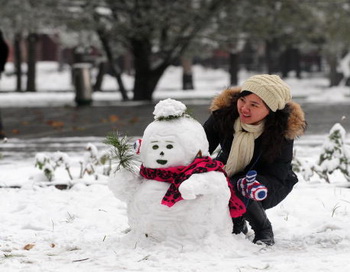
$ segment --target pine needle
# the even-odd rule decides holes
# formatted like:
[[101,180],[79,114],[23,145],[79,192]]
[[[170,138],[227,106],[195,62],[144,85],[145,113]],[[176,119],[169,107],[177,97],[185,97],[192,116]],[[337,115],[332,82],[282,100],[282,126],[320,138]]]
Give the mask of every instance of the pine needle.
[[133,171],[135,164],[135,154],[130,145],[130,140],[129,138],[125,136],[121,136],[118,132],[115,132],[108,134],[104,143],[108,145],[112,146],[112,160],[118,161],[117,162],[117,166],[115,170],[116,171],[121,170],[119,169],[123,168],[129,171]]

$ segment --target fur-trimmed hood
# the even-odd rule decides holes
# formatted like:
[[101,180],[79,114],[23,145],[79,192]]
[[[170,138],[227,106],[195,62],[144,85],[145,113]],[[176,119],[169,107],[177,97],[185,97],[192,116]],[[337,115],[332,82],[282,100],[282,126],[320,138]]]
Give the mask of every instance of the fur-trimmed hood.
[[[291,110],[290,115],[288,119],[288,128],[284,136],[288,139],[294,139],[304,134],[306,127],[305,115],[299,104],[292,101],[287,103]],[[211,112],[230,106],[233,100],[234,100],[233,96],[238,94],[242,89],[239,87],[232,87],[225,90],[215,97],[212,102],[210,108]]]

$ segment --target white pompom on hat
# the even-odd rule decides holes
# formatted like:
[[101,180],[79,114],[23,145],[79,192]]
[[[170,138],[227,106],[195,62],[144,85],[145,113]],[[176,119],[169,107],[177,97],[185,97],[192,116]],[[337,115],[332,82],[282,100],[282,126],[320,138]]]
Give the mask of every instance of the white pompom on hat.
[[288,102],[292,100],[290,88],[278,75],[260,74],[262,75],[255,75],[249,78],[245,81],[241,87],[241,92],[245,91],[249,91],[259,96],[273,112],[283,109]]

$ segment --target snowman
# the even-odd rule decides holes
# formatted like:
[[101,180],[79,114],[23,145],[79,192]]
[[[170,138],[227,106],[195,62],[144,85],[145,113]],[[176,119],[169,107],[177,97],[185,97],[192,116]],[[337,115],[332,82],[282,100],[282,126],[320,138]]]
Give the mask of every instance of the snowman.
[[178,241],[191,240],[198,241],[214,234],[223,235],[230,235],[232,231],[232,217],[238,217],[245,212],[244,204],[238,199],[229,184],[226,176],[222,168],[223,164],[210,158],[208,151],[208,143],[204,129],[198,121],[186,114],[186,106],[181,102],[171,99],[165,99],[156,105],[153,113],[155,120],[147,126],[137,148],[141,164],[137,168],[136,172],[122,169],[115,172],[111,177],[108,184],[111,190],[117,198],[127,203],[127,211],[128,221],[132,234],[154,239],[156,241]]

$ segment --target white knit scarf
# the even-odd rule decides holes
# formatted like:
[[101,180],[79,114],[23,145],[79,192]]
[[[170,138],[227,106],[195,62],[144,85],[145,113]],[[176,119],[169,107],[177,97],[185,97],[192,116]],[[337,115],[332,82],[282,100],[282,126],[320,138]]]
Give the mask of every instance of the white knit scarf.
[[263,121],[256,125],[251,125],[242,123],[238,117],[234,124],[234,138],[232,143],[230,152],[229,157],[226,164],[224,168],[227,173],[229,177],[243,170],[250,162],[253,156],[255,143],[254,145],[255,139],[259,137],[262,133],[264,129],[265,122]]

